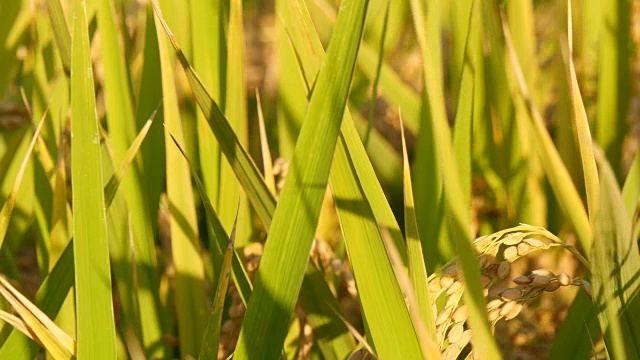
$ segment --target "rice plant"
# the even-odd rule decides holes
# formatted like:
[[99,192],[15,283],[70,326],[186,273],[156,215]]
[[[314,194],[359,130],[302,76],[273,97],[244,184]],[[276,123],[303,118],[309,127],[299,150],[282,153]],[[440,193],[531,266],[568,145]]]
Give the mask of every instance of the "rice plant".
[[640,155],[640,70],[640,1],[424,0],[188,0],[0,0],[0,246],[0,359],[280,359],[605,359],[640,359]]

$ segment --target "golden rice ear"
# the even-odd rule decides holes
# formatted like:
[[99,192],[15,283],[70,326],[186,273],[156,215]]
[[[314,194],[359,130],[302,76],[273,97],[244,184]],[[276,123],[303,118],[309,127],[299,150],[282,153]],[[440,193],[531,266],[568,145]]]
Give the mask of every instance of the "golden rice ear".
[[[518,316],[528,302],[547,292],[553,292],[565,286],[579,286],[589,293],[590,285],[584,280],[572,277],[562,272],[557,274],[547,269],[537,269],[526,275],[517,276],[512,281],[517,285],[511,288],[493,289],[494,285],[512,275],[512,263],[537,251],[542,251],[561,246],[572,253],[584,264],[586,260],[575,248],[567,244],[545,229],[524,224],[515,227],[477,238],[473,243],[478,255],[478,260],[481,271],[481,284],[487,297],[490,288],[499,296],[487,303],[487,316],[493,327],[500,319],[511,320]],[[467,329],[467,309],[461,300],[464,290],[463,281],[464,277],[454,258],[430,276],[429,285],[437,327],[436,332],[442,358],[455,358],[469,342],[464,338],[471,335],[471,330]],[[445,296],[443,308],[439,309],[435,301],[441,296]],[[475,358],[473,351],[466,358]]]

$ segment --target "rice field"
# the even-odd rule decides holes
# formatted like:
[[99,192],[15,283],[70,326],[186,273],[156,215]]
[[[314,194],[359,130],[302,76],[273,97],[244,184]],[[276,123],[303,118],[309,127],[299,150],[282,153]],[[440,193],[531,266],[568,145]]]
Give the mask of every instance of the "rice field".
[[639,0],[456,0],[272,0],[0,0],[0,359],[640,359],[640,4]]

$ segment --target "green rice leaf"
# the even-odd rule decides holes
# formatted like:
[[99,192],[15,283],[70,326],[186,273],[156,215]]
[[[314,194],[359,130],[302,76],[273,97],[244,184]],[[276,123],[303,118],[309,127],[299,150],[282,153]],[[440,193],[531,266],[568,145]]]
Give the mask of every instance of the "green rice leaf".
[[[101,53],[104,66],[104,89],[106,110],[114,161],[122,163],[114,174],[115,178],[122,181],[128,212],[116,214],[130,219],[127,223],[132,235],[127,236],[132,242],[138,284],[130,288],[134,291],[129,295],[137,297],[137,303],[140,320],[132,322],[142,341],[147,357],[164,357],[164,348],[156,345],[162,342],[163,331],[160,317],[162,312],[159,306],[159,299],[155,290],[158,286],[156,267],[153,228],[145,192],[140,159],[135,159],[140,145],[151,125],[149,122],[136,138],[135,119],[129,81],[122,51],[123,46],[118,41],[118,31],[116,27],[114,6],[111,0],[99,0],[97,4],[97,20],[101,38]],[[130,165],[130,171],[124,172]],[[106,185],[114,184],[110,182]]]
[[640,210],[640,152],[637,152],[630,168],[622,190],[622,194],[625,204],[625,209],[632,220],[635,214]]
[[[266,185],[249,156],[238,142],[222,114],[218,111],[210,112],[218,107],[208,94],[202,85],[197,76],[180,50],[177,43],[169,31],[168,34],[186,72],[191,85],[198,101],[198,105],[209,115],[208,120],[209,125],[220,142],[227,145],[221,149],[228,151],[224,153],[227,158],[232,160],[233,168],[259,218],[267,229],[271,225],[275,204],[275,198]],[[336,349],[336,353],[342,353],[342,347],[345,332],[338,319],[333,317],[329,327],[324,327],[332,334],[341,334],[336,344],[332,344]],[[319,294],[325,296],[331,293],[325,282],[314,282],[314,287],[323,287]],[[331,298],[313,298],[317,302],[332,301]],[[315,322],[316,317],[309,318],[316,324],[322,324],[322,320]],[[233,274],[239,273],[234,261]],[[384,195],[379,188],[379,194],[384,200]],[[358,136],[354,128],[352,136]],[[247,296],[242,299],[247,302]],[[334,313],[329,313],[331,317]]]
[[474,116],[475,88],[475,75],[478,64],[473,63],[474,56],[473,49],[469,44],[477,38],[471,39],[472,32],[469,29],[478,25],[474,20],[480,20],[480,9],[476,6],[477,2],[473,0],[469,13],[467,29],[468,31],[465,35],[464,58],[461,65],[460,88],[454,124],[453,139],[454,150],[460,176],[461,187],[464,200],[463,204],[465,209],[471,209],[471,136]]
[[418,231],[417,222],[413,197],[412,181],[406,145],[406,141],[403,126],[401,126],[403,152],[404,198],[405,227],[408,259],[408,270],[421,318],[434,344],[437,343],[436,338],[436,329],[428,286],[428,276]]
[[389,10],[390,2],[387,0],[382,32],[380,41],[378,61],[377,62],[376,73],[375,77],[373,81],[371,101],[371,107],[369,113],[366,134],[365,132],[364,138],[364,142],[366,148],[369,144],[369,140],[373,124],[374,116],[376,108],[376,104],[378,95],[378,86],[380,78],[381,69],[384,59],[384,46],[388,24],[389,14]]
[[256,99],[260,137],[261,152],[263,161],[264,177],[267,187],[271,190],[272,194],[276,195],[276,187],[275,180],[273,172],[273,163],[270,149],[268,139],[265,123],[262,107],[260,96],[258,91],[256,88]]
[[[137,98],[138,98],[136,118],[137,128],[139,132],[149,119],[149,115],[155,112],[162,100],[162,79],[157,34],[152,7],[148,4],[145,12],[146,16],[143,57],[144,61],[140,76],[140,86]],[[163,121],[163,112],[159,111],[154,118],[155,125],[151,126],[139,151],[143,170],[142,175],[145,191],[149,216],[157,219],[161,195],[165,189],[165,168],[166,164],[164,130],[160,125]],[[156,222],[152,222],[154,233],[158,231]]]
[[96,114],[94,88],[86,14],[85,1],[78,1],[74,7],[74,16],[71,64],[71,131],[72,137],[71,152],[72,182],[73,186],[75,286],[77,313],[77,358],[89,357],[111,359],[116,357],[114,316],[112,303],[111,282],[105,208],[102,178],[102,160],[100,146],[100,134]]
[[618,179],[622,179],[620,175],[622,167],[620,160],[622,158],[624,138],[628,130],[626,124],[627,114],[631,97],[631,82],[632,74],[630,73],[632,56],[629,45],[630,41],[629,23],[631,10],[629,1],[608,1],[600,4],[598,18],[600,30],[596,35],[598,44],[596,48],[598,52],[597,71],[597,105],[595,135],[597,142],[603,149]]
[[[349,333],[347,326],[344,322],[336,321],[336,316],[343,316],[340,310],[338,301],[327,285],[326,281],[321,271],[316,266],[307,266],[300,293],[299,300],[305,312],[306,318],[313,328],[314,334],[314,339],[318,342],[318,346],[322,355],[325,359],[345,359],[352,352],[355,346],[353,338]],[[332,316],[337,313],[338,315]]]
[[217,358],[221,329],[222,313],[224,309],[224,301],[226,297],[231,269],[232,259],[235,253],[234,248],[237,220],[237,211],[236,214],[236,222],[234,222],[228,244],[224,254],[222,266],[216,288],[214,300],[212,305],[207,327],[204,336],[203,342],[199,356],[199,359],[212,359]]
[[[600,197],[599,180],[594,155],[592,149],[593,145],[587,117],[579,87],[573,59],[573,36],[571,10],[570,5],[568,9],[569,49],[569,83],[570,95],[573,111],[572,117],[579,144],[582,167],[584,174],[591,227],[593,227],[599,205]],[[550,357],[552,358],[581,357],[588,356],[593,352],[590,337],[600,332],[592,301],[583,293],[579,293],[574,300],[569,310],[569,314],[563,323],[558,333],[558,337],[554,343]]]
[[[404,247],[403,239],[398,226],[379,185],[362,143],[359,139],[349,112],[347,112],[343,123],[341,137],[337,147],[330,181],[335,195],[336,187],[344,188],[345,184],[336,180],[334,174],[339,171],[349,178],[348,187],[359,183],[355,176],[359,176],[363,179],[362,188],[372,205],[371,209],[375,214],[380,226],[386,228],[396,243]],[[351,242],[352,249],[349,254],[352,259],[366,258],[371,253],[375,254],[375,259],[387,259],[376,262],[376,264],[387,264],[381,271],[391,277],[385,278],[391,282],[384,288],[390,289],[394,288],[400,290],[393,276],[393,270],[386,254],[384,244],[381,240],[379,231],[375,222],[363,227],[359,225],[349,227],[350,236],[344,238]],[[366,314],[370,312],[377,315],[376,303],[371,300],[383,298],[377,285],[370,286],[374,280],[368,274],[372,266],[366,267],[366,259],[356,267],[356,282],[366,300],[365,316],[371,321]],[[323,54],[323,49],[314,38],[308,39],[301,39],[292,41],[292,45],[297,49],[308,49],[296,53],[314,53],[315,57],[300,58],[307,85],[315,76],[319,65],[318,54]],[[298,29],[308,23],[308,15],[302,5],[293,8],[301,11],[283,17],[288,27]],[[364,229],[372,234],[377,234],[379,241],[373,251],[357,240],[366,238],[355,234]],[[381,346],[389,349],[390,345],[388,340],[382,339],[377,331],[381,328],[387,328],[394,325],[385,322],[385,317],[372,315],[376,328],[376,338],[381,342]],[[400,316],[408,316],[406,307],[402,306],[392,300],[388,301]],[[349,208],[341,212],[344,221],[352,220],[354,216],[349,217]],[[356,160],[352,162],[345,161],[349,156]],[[353,196],[352,192],[344,190],[349,196]],[[348,147],[351,155],[345,151]],[[411,321],[408,317],[402,318]],[[409,322],[408,326],[413,327]]]
[[[369,340],[380,358],[392,358],[396,356],[415,359],[424,357],[417,335],[400,287],[398,283],[381,234],[371,208],[357,179],[353,159],[348,159],[346,151],[337,151],[334,158],[335,167],[331,173],[331,187],[337,207],[340,223],[350,262],[353,269],[359,296],[367,326]],[[341,138],[338,147],[345,148],[344,138]]]
[[[224,110],[225,116],[243,148],[248,149],[248,135],[245,63],[244,45],[245,41],[243,26],[243,0],[229,0],[228,44],[225,98],[226,102]],[[221,161],[220,180],[220,195],[218,207],[220,219],[225,228],[229,231],[234,221],[233,217],[239,196],[241,200],[240,209],[241,213],[238,219],[236,239],[237,246],[243,246],[247,244],[251,233],[250,209],[246,201],[246,196],[239,185],[231,165],[232,161],[225,159]]]
[[[395,205],[399,202],[398,198],[401,196],[402,180],[402,161],[401,156],[385,136],[385,134],[373,128],[370,134],[369,143],[366,153],[380,185],[385,191],[386,198]],[[366,120],[357,112],[349,112],[344,118],[352,118],[352,122],[354,123],[360,138],[364,139],[367,125]]]
[[[212,235],[215,241],[215,248],[211,251],[216,251],[224,257],[222,253],[222,249],[226,248],[231,241],[214,209],[206,191],[205,187],[188,158],[186,153],[180,145],[173,135],[169,134],[174,143],[185,159],[188,165],[204,206],[207,219],[212,230]],[[235,252],[232,264],[232,275],[241,298],[244,304],[247,304],[252,291],[252,285],[249,279],[240,256]]]
[[109,179],[104,189],[105,197],[105,205],[109,207],[121,183],[123,176],[137,155],[144,140],[150,129],[157,111],[155,111],[138,134],[116,168],[113,175]]
[[640,270],[640,255],[637,242],[632,237],[631,226],[615,176],[603,155],[595,154],[600,176],[600,207],[595,215],[593,250],[590,259],[593,277],[593,291],[595,306],[601,328],[604,333],[607,350],[611,357],[616,359],[635,358],[640,354],[640,343],[637,334],[640,334],[640,297],[636,296],[640,288],[640,279],[637,275]]
[[595,312],[593,300],[584,292],[580,291],[573,300],[568,312],[567,316],[558,330],[556,339],[549,355],[549,359],[556,360],[561,360],[571,358],[588,358],[593,355],[592,340],[600,333],[600,329],[597,316]]
[[[411,4],[414,25],[423,60],[423,77],[425,81],[424,93],[420,99],[421,109],[419,116],[421,121],[420,130],[416,138],[414,165],[413,169],[414,183],[422,186],[416,186],[414,196],[417,216],[423,220],[418,223],[426,264],[434,269],[453,256],[452,246],[448,239],[444,211],[443,185],[440,152],[436,142],[438,135],[435,131],[437,122],[445,125],[440,127],[446,132],[444,141],[450,141],[449,129],[445,109],[442,78],[441,27],[439,14],[441,6],[439,2],[432,2],[428,9],[428,24],[424,20],[425,14],[422,0],[413,0]],[[428,65],[429,69],[430,82],[426,80]]]
[[[65,157],[68,156],[69,149],[63,138],[61,125],[58,158],[55,170],[55,182],[53,188],[53,195],[51,217],[50,244],[48,270],[52,271],[58,263],[69,244],[72,239],[72,213],[71,208],[67,200],[67,178]],[[76,321],[74,300],[76,295],[73,291],[69,291],[59,313],[54,317],[58,325],[70,335],[75,338]]]
[[71,38],[70,33],[61,4],[59,0],[47,0],[46,3],[47,9],[53,30],[54,37],[65,70],[70,72]]
[[[213,1],[203,0],[195,0],[190,2],[191,12],[191,33],[193,44],[193,68],[197,70],[203,85],[216,103],[224,106],[226,101],[226,84],[227,48],[225,30],[225,23],[228,17],[228,1],[220,0]],[[222,160],[219,145],[214,136],[208,128],[207,119],[209,114],[197,111],[197,130],[199,152],[207,156],[200,156],[200,167],[204,183],[209,197],[213,203],[214,208],[219,210],[221,164]],[[214,261],[221,262],[221,258],[217,260],[214,254]],[[235,204],[235,196],[232,203]]]
[[569,47],[569,80],[572,106],[573,110],[573,121],[577,134],[585,182],[588,208],[591,227],[594,227],[594,221],[596,214],[599,210],[600,194],[600,187],[596,163],[593,152],[593,147],[589,123],[579,87],[573,57],[573,40],[571,16],[571,8],[569,5],[568,18],[568,23],[569,35],[568,39]]
[[553,191],[561,208],[575,230],[581,245],[587,255],[590,253],[591,241],[591,230],[585,208],[568,172],[559,155],[545,126],[542,116],[533,101],[517,58],[514,51],[507,25],[503,18],[502,26],[508,54],[515,73],[520,93],[523,97],[532,122],[532,127],[538,140],[538,145],[535,147]]
[[[164,34],[158,17],[156,17],[156,26],[161,60],[163,100],[165,127],[165,134],[167,193],[168,206],[170,215],[170,226],[172,245],[172,256],[176,270],[175,290],[178,319],[178,327],[181,343],[181,357],[197,356],[206,326],[206,298],[204,288],[204,265],[201,257],[195,208],[188,166],[183,160],[181,154],[170,139],[169,133],[173,134],[179,142],[184,142],[184,137],[175,85],[175,57]],[[175,14],[175,4],[169,1],[162,1],[164,12]],[[155,12],[160,13],[157,7]]]

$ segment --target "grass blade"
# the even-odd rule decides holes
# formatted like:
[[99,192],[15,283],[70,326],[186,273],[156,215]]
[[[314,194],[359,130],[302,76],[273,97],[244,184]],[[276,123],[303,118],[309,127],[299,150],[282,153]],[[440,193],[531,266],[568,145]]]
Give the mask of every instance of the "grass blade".
[[[213,207],[203,183],[198,176],[194,168],[189,160],[185,151],[180,145],[173,135],[169,134],[174,143],[185,159],[188,165],[204,206],[208,222],[212,229],[212,234],[215,241],[215,248],[211,251],[217,251],[219,255],[223,255],[221,249],[226,248],[231,241]],[[239,293],[245,305],[247,304],[252,291],[252,285],[248,278],[247,272],[244,268],[243,263],[239,255],[235,252],[232,264],[232,272],[235,283]]]
[[364,138],[365,149],[369,144],[369,139],[371,131],[373,124],[373,118],[375,113],[378,94],[378,86],[380,78],[381,69],[384,59],[384,45],[387,31],[389,15],[389,9],[390,3],[391,2],[387,1],[384,19],[382,32],[380,40],[379,53],[376,69],[376,75],[373,82],[371,100],[371,107],[368,118],[367,129]]
[[[453,255],[451,247],[446,234],[447,230],[444,221],[444,206],[442,177],[432,175],[441,173],[441,161],[440,154],[441,150],[437,146],[436,140],[438,135],[435,131],[436,123],[444,124],[441,128],[446,132],[444,141],[449,141],[450,137],[448,123],[445,109],[442,78],[441,49],[441,26],[439,18],[440,2],[433,2],[429,7],[428,24],[424,18],[425,14],[422,0],[412,0],[411,6],[415,30],[422,53],[423,75],[425,82],[424,94],[420,100],[422,106],[420,115],[421,123],[416,142],[414,165],[414,183],[423,185],[415,188],[416,215],[423,220],[418,225],[425,255],[425,260],[429,266],[436,268]],[[431,70],[426,71],[427,67]]]
[[257,107],[260,138],[261,150],[263,162],[264,176],[265,182],[267,186],[274,195],[276,194],[276,189],[275,180],[273,172],[273,163],[269,146],[267,134],[260,96],[258,91],[256,88],[256,97]]
[[[113,2],[109,0],[99,0],[97,4],[97,20],[101,38],[101,53],[105,70],[104,82],[105,104],[110,134],[110,139],[113,146],[113,158],[115,162],[124,162],[123,167],[116,169],[114,176],[121,178],[129,214],[121,213],[116,215],[130,217],[135,265],[137,272],[138,287],[132,286],[133,291],[132,296],[137,296],[140,319],[132,322],[142,341],[147,357],[163,357],[163,346],[156,346],[162,341],[161,337],[163,332],[160,316],[162,312],[159,306],[159,299],[155,290],[158,286],[152,220],[148,210],[140,159],[136,159],[136,153],[151,123],[136,137],[135,120],[130,85],[121,45],[118,40],[118,31],[115,24]],[[130,166],[132,168],[124,174],[124,169]]]
[[599,209],[600,195],[600,187],[595,158],[592,150],[593,146],[589,124],[579,87],[573,57],[573,41],[571,9],[571,0],[568,0],[568,31],[569,57],[568,61],[569,65],[569,80],[572,106],[573,110],[573,122],[576,129],[585,181],[588,209],[592,228],[594,225],[593,221]]
[[503,19],[502,23],[507,51],[514,71],[516,75],[517,83],[520,93],[523,97],[539,143],[536,149],[555,195],[559,203],[575,230],[581,245],[587,255],[590,253],[591,241],[591,230],[584,206],[567,170],[562,161],[547,131],[541,114],[533,102],[523,74],[512,46],[507,24]]
[[199,359],[213,359],[217,357],[221,330],[222,313],[224,309],[224,302],[227,292],[228,283],[231,270],[232,259],[234,255],[234,245],[237,221],[237,211],[236,218],[231,231],[230,240],[224,254],[222,266],[216,288],[214,300],[212,305],[207,327],[205,331],[204,339],[201,348]]
[[129,147],[116,168],[113,175],[109,179],[104,189],[105,197],[105,205],[109,207],[121,183],[123,176],[137,155],[144,140],[150,129],[156,114],[155,110],[151,117],[143,127]]
[[626,122],[629,101],[631,96],[630,65],[631,54],[629,50],[630,3],[626,1],[612,1],[601,4],[601,26],[598,38],[598,77],[597,119],[595,136],[599,145],[603,148],[619,180],[621,169],[622,148],[624,141],[624,135],[627,131]]
[[[230,0],[228,32],[228,51],[226,81],[226,102],[224,110],[227,119],[242,146],[248,150],[248,138],[247,109],[245,71],[245,58],[243,20],[243,7],[242,0]],[[238,220],[236,242],[240,247],[246,245],[251,235],[251,222],[247,220],[250,216],[249,208],[246,204],[245,197],[230,165],[231,161],[225,159],[221,162],[220,181],[220,198],[218,206],[220,219],[224,226],[229,231],[234,222],[234,208],[240,196],[241,200],[240,211],[242,212]]]
[[429,292],[428,285],[428,276],[418,231],[417,222],[413,197],[412,181],[406,145],[406,141],[403,126],[401,126],[403,153],[404,199],[405,226],[408,258],[408,267],[409,275],[421,317],[420,321],[424,323],[430,337],[434,344],[436,343],[436,330]]
[[640,281],[638,274],[640,267],[640,256],[637,242],[632,237],[631,226],[614,173],[602,155],[596,156],[600,177],[600,207],[595,216],[593,250],[590,259],[593,277],[593,291],[596,309],[601,328],[604,333],[608,351],[611,357],[616,359],[635,358],[640,354],[640,343],[636,334],[640,334],[640,297],[636,296],[640,288]]
[[[156,25],[161,61],[164,116],[165,122],[165,139],[167,179],[167,193],[171,222],[170,228],[172,241],[172,255],[176,270],[176,301],[178,316],[178,325],[181,341],[181,357],[197,356],[206,325],[206,301],[204,289],[204,265],[200,256],[200,248],[194,200],[192,196],[192,189],[187,164],[181,159],[181,155],[170,139],[169,133],[174,134],[179,142],[184,141],[177,96],[175,87],[174,58],[166,38],[162,33],[162,26],[156,16]],[[171,2],[163,2],[163,8],[168,12],[175,11]]]
[[17,195],[21,185],[27,166],[43,125],[46,118],[46,111],[39,123],[30,142],[15,179],[13,187],[0,211],[0,248],[1,248],[7,233],[12,212],[13,212],[16,202]]
[[368,1],[343,1],[324,67],[320,72],[299,139],[294,155],[285,186],[282,192],[265,248],[255,285],[254,293],[249,302],[235,356],[239,359],[250,358],[273,358],[279,356],[287,330],[286,324],[291,315],[301,285],[329,175],[332,156],[338,136],[345,107],[358,47],[362,33]]
[[[193,54],[193,66],[197,70],[203,85],[208,91],[216,103],[224,105],[226,101],[226,86],[227,48],[225,30],[225,22],[228,17],[228,1],[222,0],[211,1],[203,0],[195,0],[190,3],[191,7]],[[208,154],[200,157],[200,167],[205,187],[215,209],[219,210],[221,164],[222,160],[219,145],[214,136],[208,129],[207,118],[209,114],[197,111],[198,146],[200,154]],[[220,262],[222,258],[215,261]]]
[[340,321],[341,312],[339,312],[339,304],[337,299],[328,287],[323,273],[316,266],[307,266],[307,267],[300,294],[299,300],[305,312],[306,318],[313,328],[314,334],[314,338],[318,341],[318,345],[322,354],[325,359],[344,359],[352,352],[355,346],[353,338],[349,333],[348,325]]
[[71,152],[72,182],[73,186],[75,285],[77,313],[77,358],[92,357],[111,359],[116,357],[114,316],[112,304],[111,279],[108,251],[106,219],[102,178],[102,162],[100,150],[100,134],[96,115],[93,76],[92,77],[85,1],[78,1],[74,8],[74,16],[71,64],[71,127],[72,137]]
[[47,9],[53,30],[54,29],[53,33],[65,71],[70,71],[71,39],[70,33],[61,4],[59,0],[47,0],[46,3]]
[[[142,66],[136,118],[138,132],[142,129],[148,120],[150,114],[154,112],[162,101],[162,79],[157,34],[152,7],[149,3],[146,8],[146,19],[143,56],[144,62]],[[161,195],[165,187],[165,166],[166,162],[165,149],[164,128],[160,125],[163,121],[163,111],[156,114],[156,125],[150,128],[144,142],[139,150],[144,170],[142,176],[145,186],[146,197],[150,216],[157,219]],[[152,221],[154,232],[158,231],[156,223]]]
[[[385,99],[392,107],[402,109],[405,125],[411,133],[417,134],[420,127],[420,98],[410,86],[406,85],[389,64],[382,63],[379,75],[379,84],[380,92]],[[376,67],[377,55],[374,49],[367,44],[363,44],[360,50],[358,61],[359,70],[360,68],[369,79],[375,79],[377,75],[377,71]]]
[[[353,269],[360,300],[367,323],[368,339],[381,359],[397,356],[414,359],[423,357],[416,332],[391,263],[388,256],[384,241],[374,217],[373,212],[355,175],[354,160],[347,157],[346,151],[336,151],[334,160],[335,166],[331,173],[331,187],[337,207],[340,223],[350,262]],[[338,149],[346,147],[344,138],[340,138]]]
[[634,219],[634,215],[639,210],[640,200],[640,151],[635,156],[624,184],[622,191],[623,198],[625,202],[625,207],[630,219]]

